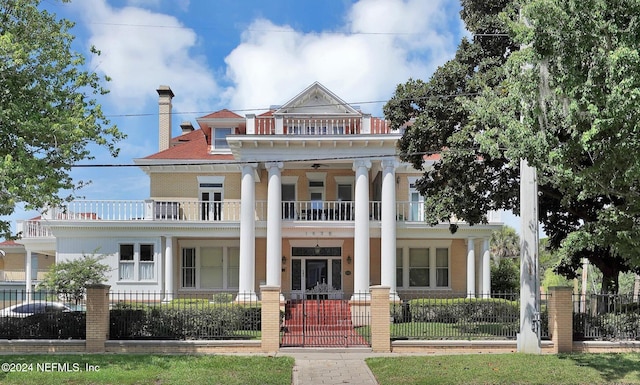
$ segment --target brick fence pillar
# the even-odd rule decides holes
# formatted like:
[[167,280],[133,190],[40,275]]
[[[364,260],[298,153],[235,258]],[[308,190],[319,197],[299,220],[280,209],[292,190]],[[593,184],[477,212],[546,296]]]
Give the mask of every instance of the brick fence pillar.
[[89,353],[105,353],[105,343],[109,336],[110,315],[109,314],[109,292],[110,286],[99,284],[97,285],[91,285],[87,287],[86,304],[86,341],[85,350]]
[[559,353],[572,352],[573,348],[573,316],[572,287],[551,287],[549,290],[550,295],[548,303],[548,313],[549,331],[553,344],[555,353]]
[[385,286],[374,286],[370,288],[371,298],[370,312],[371,316],[371,343],[373,352],[391,352],[390,329],[390,303],[389,298],[390,288]]
[[274,353],[278,351],[280,346],[280,286],[261,286],[261,333],[261,347],[263,352]]

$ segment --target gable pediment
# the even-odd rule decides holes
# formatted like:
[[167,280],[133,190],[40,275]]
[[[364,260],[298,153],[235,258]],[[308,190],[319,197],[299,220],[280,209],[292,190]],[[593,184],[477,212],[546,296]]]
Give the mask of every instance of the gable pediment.
[[337,116],[361,116],[360,112],[348,104],[318,82],[315,82],[295,97],[276,110],[273,115],[314,115]]

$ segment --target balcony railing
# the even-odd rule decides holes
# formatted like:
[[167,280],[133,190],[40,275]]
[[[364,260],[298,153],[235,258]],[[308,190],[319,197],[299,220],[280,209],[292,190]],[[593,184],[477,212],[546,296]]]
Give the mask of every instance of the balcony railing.
[[[11,270],[8,270],[0,270],[0,282],[22,282],[26,281],[26,274],[25,270],[19,270],[15,269]],[[33,271],[32,278],[34,281],[38,281],[44,279],[45,275],[50,271],[47,269],[38,269],[37,271]]]
[[259,135],[272,135],[276,134],[295,135],[348,135],[371,134],[387,134],[391,133],[388,122],[380,118],[353,118],[345,117],[323,118],[285,118],[279,121],[271,117],[260,117],[255,119],[252,127],[247,131]]
[[[53,237],[46,222],[55,221],[172,221],[195,222],[240,222],[241,204],[240,200],[227,200],[222,202],[189,200],[146,200],[142,201],[73,201],[63,208],[49,209],[40,220],[18,221],[18,231],[22,231],[23,238]],[[282,220],[287,221],[355,221],[355,201],[284,201],[282,205]],[[424,222],[424,202],[396,202],[396,222]],[[377,221],[382,220],[382,201],[369,201],[368,220]],[[267,201],[256,201],[254,211],[255,221],[267,221]],[[491,212],[488,219],[490,223],[500,222],[500,212]]]

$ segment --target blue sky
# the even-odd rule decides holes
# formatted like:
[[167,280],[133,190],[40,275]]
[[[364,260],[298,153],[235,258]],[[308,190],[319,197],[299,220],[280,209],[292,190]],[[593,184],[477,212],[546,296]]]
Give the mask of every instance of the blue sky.
[[[319,81],[347,102],[360,105],[364,111],[381,117],[384,101],[391,97],[396,85],[412,78],[428,79],[437,67],[452,58],[461,37],[468,34],[459,16],[460,3],[453,0],[268,0],[78,0],[65,4],[50,0],[41,5],[59,16],[76,22],[74,48],[87,56],[87,67],[112,79],[106,86],[111,92],[99,100],[106,114],[129,137],[119,144],[120,156],[114,160],[102,149],[94,148],[92,164],[133,164],[132,159],[144,157],[157,151],[157,86],[169,85],[175,93],[174,105],[173,135],[178,135],[181,121],[191,121],[195,126],[195,118],[223,108],[235,110],[242,115],[251,112],[258,113],[272,105],[284,103],[314,81]],[[83,198],[94,200],[146,199],[149,194],[148,177],[134,166],[108,168],[76,168],[72,173],[76,179],[91,180],[92,184],[79,192]],[[25,211],[20,205],[10,220],[27,219],[39,214]],[[103,53],[98,57],[88,54],[92,44]]]

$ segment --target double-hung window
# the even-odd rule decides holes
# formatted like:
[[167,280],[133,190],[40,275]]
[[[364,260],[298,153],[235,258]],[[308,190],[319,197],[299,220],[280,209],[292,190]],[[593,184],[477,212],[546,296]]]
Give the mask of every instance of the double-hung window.
[[134,280],[135,265],[134,254],[134,244],[121,244],[119,252],[119,280]]
[[433,244],[425,244],[422,242],[408,242],[404,245],[400,245],[396,250],[396,287],[399,289],[422,288],[435,289],[449,289],[451,285],[450,272],[450,241],[434,241]]
[[148,281],[155,280],[155,271],[156,267],[155,262],[156,258],[154,248],[154,244],[150,243],[127,243],[119,245],[119,265],[118,269],[120,281]]
[[217,245],[209,243],[197,245],[190,242],[186,242],[181,248],[181,281],[180,286],[185,289],[222,290],[235,289],[239,287],[239,247],[236,245]]

